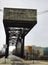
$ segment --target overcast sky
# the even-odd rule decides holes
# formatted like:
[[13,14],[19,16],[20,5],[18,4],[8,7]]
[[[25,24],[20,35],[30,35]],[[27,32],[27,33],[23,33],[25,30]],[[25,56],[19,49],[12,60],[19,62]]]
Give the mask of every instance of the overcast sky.
[[[37,9],[37,23],[34,27],[28,34],[27,36],[26,34],[25,41],[25,45],[33,45],[45,47],[47,46],[48,48],[48,12],[46,12],[43,11],[47,11],[46,10],[48,11],[48,4],[48,0],[0,0],[0,9],[2,9],[2,11],[0,11],[0,49],[3,45],[3,43],[4,45],[6,41],[5,38],[6,40],[5,33],[3,23],[3,8],[5,7],[9,7],[13,8],[11,7],[16,8],[27,8],[30,9],[28,8],[33,9]],[[41,13],[39,14],[40,11]],[[42,12],[43,12],[44,12],[43,14]]]

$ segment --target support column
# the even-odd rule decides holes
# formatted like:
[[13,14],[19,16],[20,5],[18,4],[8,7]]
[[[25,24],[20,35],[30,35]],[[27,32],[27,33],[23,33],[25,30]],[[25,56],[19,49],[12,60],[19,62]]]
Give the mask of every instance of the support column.
[[18,56],[22,58],[24,57],[24,37],[20,39],[19,38],[17,43],[16,46],[16,50],[17,56]]
[[7,32],[6,39],[6,43],[7,47],[5,51],[5,58],[7,58],[9,54],[9,34]]
[[21,47],[21,56],[23,59],[24,55],[24,37],[22,37],[21,42],[22,40]]

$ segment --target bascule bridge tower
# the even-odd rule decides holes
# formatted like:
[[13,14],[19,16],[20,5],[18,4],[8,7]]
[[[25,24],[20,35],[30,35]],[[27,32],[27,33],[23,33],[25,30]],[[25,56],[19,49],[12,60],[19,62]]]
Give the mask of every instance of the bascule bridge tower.
[[4,8],[4,12],[3,21],[4,26],[6,35],[6,43],[7,47],[5,53],[5,57],[7,58],[9,51],[9,46],[11,45],[15,45],[16,47],[16,55],[22,57],[23,59],[24,53],[24,39],[27,33],[34,27],[37,22],[37,10],[35,9],[24,9],[20,8],[22,9],[18,8]]

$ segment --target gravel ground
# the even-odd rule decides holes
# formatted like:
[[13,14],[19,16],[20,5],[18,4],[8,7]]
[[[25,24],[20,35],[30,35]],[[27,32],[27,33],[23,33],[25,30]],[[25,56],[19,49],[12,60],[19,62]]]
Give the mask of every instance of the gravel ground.
[[33,63],[33,61],[22,61],[24,62],[18,61],[10,61],[10,59],[6,59],[6,64],[5,63],[5,58],[1,58],[3,59],[0,59],[0,65],[43,65],[48,65],[48,62],[42,61],[38,61],[34,60],[34,64]]

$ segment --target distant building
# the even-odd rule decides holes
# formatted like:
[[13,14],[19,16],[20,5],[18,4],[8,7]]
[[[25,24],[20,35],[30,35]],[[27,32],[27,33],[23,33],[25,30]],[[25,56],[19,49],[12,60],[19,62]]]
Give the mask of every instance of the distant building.
[[32,46],[25,46],[24,49],[24,53],[25,57],[29,57],[26,59],[36,59],[44,55],[44,52],[42,47]]
[[33,48],[36,54],[39,50],[39,56],[43,56],[44,54],[43,48],[42,47],[32,46],[32,50]]
[[32,46],[25,46],[24,49],[24,55],[26,59],[30,59],[30,55],[32,55]]
[[47,47],[45,48],[44,49],[44,56],[48,56],[48,47]]
[[32,52],[32,46],[25,46],[24,48],[24,52],[29,52],[27,53]]

